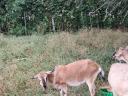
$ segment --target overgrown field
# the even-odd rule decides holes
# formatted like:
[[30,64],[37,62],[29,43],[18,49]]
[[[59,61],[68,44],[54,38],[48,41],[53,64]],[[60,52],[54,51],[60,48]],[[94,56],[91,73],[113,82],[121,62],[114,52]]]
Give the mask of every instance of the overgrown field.
[[[1,35],[0,38],[0,96],[59,96],[59,95],[58,91],[53,91],[51,87],[50,89],[49,87],[48,94],[44,94],[41,87],[39,86],[39,82],[35,80],[30,79],[32,76],[40,71],[45,70],[51,70],[53,69],[55,65],[62,64],[66,64],[80,59],[84,59],[89,58],[94,60],[98,62],[97,63],[101,64],[106,73],[106,79],[107,77],[107,73],[109,69],[110,66],[114,61],[111,60],[111,57],[115,49],[116,49],[121,46],[125,46],[128,45],[128,33],[116,32],[109,30],[101,30],[100,32],[93,30],[90,32],[85,31],[87,30],[81,30],[80,32],[76,33],[72,33],[62,32],[54,34],[40,35],[25,36],[21,37],[9,36],[5,36]],[[87,87],[88,86],[85,85],[78,87],[70,87],[69,90],[69,96],[88,96],[89,92]]]

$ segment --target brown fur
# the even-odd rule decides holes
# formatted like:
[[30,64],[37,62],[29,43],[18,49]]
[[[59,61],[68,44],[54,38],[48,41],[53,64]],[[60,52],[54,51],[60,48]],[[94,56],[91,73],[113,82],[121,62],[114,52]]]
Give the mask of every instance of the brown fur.
[[53,83],[54,75],[55,74],[51,73],[47,75],[47,78],[49,83]]
[[78,86],[86,82],[89,88],[89,89],[91,96],[94,96],[95,94],[95,85],[94,83],[97,76],[101,71],[104,71],[102,70],[98,70],[102,68],[95,62],[89,59],[85,59],[87,60],[81,60],[65,65],[60,65],[56,66],[54,73],[54,84],[56,87],[56,88],[60,89],[60,95],[62,96],[64,96],[62,95],[67,96],[67,86],[75,86],[79,85]]
[[113,58],[117,60],[121,63],[121,61],[123,61],[127,63],[128,63],[128,46],[125,48],[120,47],[115,53],[113,57]]
[[40,81],[40,85],[43,87],[45,92],[46,92],[46,91],[48,84],[51,84],[52,85],[54,79],[52,78],[54,78],[54,74],[50,71],[45,71],[47,72],[44,71],[42,71],[40,72],[33,77],[33,79],[38,79]]

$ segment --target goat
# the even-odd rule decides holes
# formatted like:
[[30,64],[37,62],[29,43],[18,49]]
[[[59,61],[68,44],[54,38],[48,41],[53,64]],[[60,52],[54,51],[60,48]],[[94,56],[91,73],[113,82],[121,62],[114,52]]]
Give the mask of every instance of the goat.
[[115,63],[111,65],[110,70],[108,76],[108,81],[112,89],[113,93],[114,96],[128,96],[128,65],[125,63]]
[[91,96],[94,96],[95,94],[95,84],[94,84],[98,74],[102,77],[104,77],[104,72],[100,66],[100,65],[93,61],[89,59],[84,59],[86,60],[81,60],[65,65],[59,65],[55,67],[54,74],[54,80],[53,80],[54,82],[53,83],[55,87],[56,88],[60,90],[60,96],[67,96],[67,90],[68,90],[67,86],[78,86],[84,83],[86,83],[88,85]]
[[115,53],[114,51],[113,58],[121,63],[123,62],[124,63],[128,63],[128,45],[126,48],[120,47]]
[[44,72],[46,71],[42,71],[40,72],[30,79],[36,79],[40,81],[40,84],[43,88],[46,94],[47,87],[48,85],[48,83],[52,85],[54,84],[52,84],[53,82],[54,75],[52,71],[48,71]]

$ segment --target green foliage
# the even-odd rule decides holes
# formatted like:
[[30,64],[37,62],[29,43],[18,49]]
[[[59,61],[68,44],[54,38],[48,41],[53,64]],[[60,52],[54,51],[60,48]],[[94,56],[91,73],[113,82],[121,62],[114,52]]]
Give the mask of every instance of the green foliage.
[[30,35],[34,33],[32,32],[36,32],[46,34],[47,32],[62,31],[76,31],[80,29],[81,28],[90,28],[94,27],[101,28],[112,28],[120,26],[120,22],[122,25],[127,27],[128,25],[127,23],[128,19],[126,18],[128,13],[127,2],[127,0],[122,0],[121,3],[117,0],[114,3],[114,0],[107,0],[106,2],[102,0],[75,0],[25,0],[1,0],[0,3],[0,32],[2,32],[6,34],[21,35]]
[[119,19],[120,22],[124,22],[125,18],[126,20],[128,16],[128,8],[127,3],[128,5],[128,0],[120,0],[122,1],[118,0],[106,0],[105,2],[106,4],[104,5],[107,5],[106,12],[107,15],[108,13],[111,14],[115,14],[119,17],[120,21]]

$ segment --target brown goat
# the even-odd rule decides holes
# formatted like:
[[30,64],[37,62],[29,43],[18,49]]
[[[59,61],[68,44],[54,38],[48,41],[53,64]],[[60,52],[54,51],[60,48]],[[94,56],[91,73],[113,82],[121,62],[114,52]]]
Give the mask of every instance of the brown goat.
[[86,83],[88,85],[91,96],[94,96],[95,94],[95,81],[97,77],[98,74],[100,74],[100,76],[104,77],[104,72],[100,66],[100,65],[93,61],[89,59],[84,59],[86,60],[81,60],[65,65],[59,65],[55,67],[54,74],[54,81],[53,83],[56,88],[60,90],[60,96],[67,96],[67,88],[68,90],[67,86],[78,86],[84,83]]

